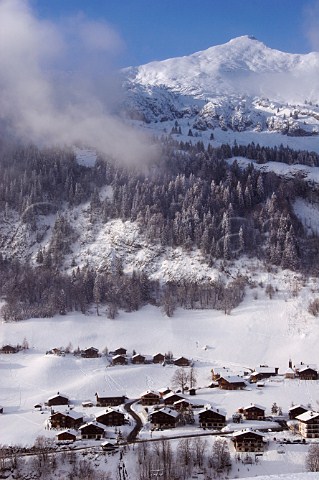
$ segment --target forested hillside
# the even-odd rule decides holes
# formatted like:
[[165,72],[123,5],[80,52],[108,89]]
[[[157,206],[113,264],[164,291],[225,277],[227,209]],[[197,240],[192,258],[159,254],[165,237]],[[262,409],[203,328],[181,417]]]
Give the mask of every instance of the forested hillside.
[[[0,280],[1,296],[7,300],[1,312],[6,320],[17,320],[30,317],[48,316],[73,310],[86,311],[93,302],[98,312],[99,304],[108,304],[108,316],[115,318],[119,307],[131,312],[147,302],[162,306],[169,316],[176,306],[224,309],[227,313],[242,300],[247,279],[241,273],[227,280],[221,275],[218,280],[198,282],[191,278],[181,281],[161,281],[152,279],[144,268],[131,272],[125,271],[125,256],[115,254],[101,267],[88,263],[79,266],[74,260],[70,270],[65,267],[65,257],[75,251],[79,230],[76,208],[82,205],[93,229],[116,219],[137,223],[140,232],[150,245],[160,245],[163,249],[181,247],[187,256],[192,250],[200,250],[205,262],[223,272],[235,261],[244,256],[255,257],[263,261],[266,265],[298,270],[305,274],[318,274],[317,265],[319,242],[317,236],[306,236],[300,222],[295,215],[292,206],[296,197],[317,199],[317,186],[308,184],[301,175],[289,179],[270,173],[261,173],[250,164],[243,170],[236,161],[226,162],[230,158],[240,156],[262,163],[274,161],[292,164],[319,165],[319,155],[313,152],[297,152],[285,147],[272,148],[251,144],[245,147],[237,145],[205,148],[203,143],[178,142],[169,137],[161,142],[161,154],[156,162],[146,168],[126,167],[99,154],[93,167],[79,163],[72,149],[42,149],[32,146],[3,149],[1,156],[0,184],[1,224],[0,238],[1,258]],[[109,196],[103,194],[106,187],[112,192]]]

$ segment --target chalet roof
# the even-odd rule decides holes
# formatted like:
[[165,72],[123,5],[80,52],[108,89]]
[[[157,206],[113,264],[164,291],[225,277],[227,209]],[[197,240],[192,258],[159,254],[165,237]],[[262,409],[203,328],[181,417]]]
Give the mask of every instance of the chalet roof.
[[158,390],[160,394],[162,394],[167,391],[171,392],[171,389],[168,387],[163,387]]
[[275,374],[276,372],[276,371],[275,367],[263,366],[258,366],[260,367],[256,367],[255,370],[251,375],[256,375],[261,373],[262,374]]
[[309,370],[312,371],[313,371],[317,373],[317,370],[312,366],[306,365],[308,366],[303,366],[303,367],[299,369],[299,374]]
[[122,392],[114,391],[110,391],[108,392],[101,392],[101,394],[97,393],[96,392],[95,396],[101,399],[108,398],[120,398],[125,397],[126,394]]
[[187,358],[183,356],[181,356],[177,358],[174,360],[174,364],[175,363],[179,361],[184,361],[189,362],[191,361]]
[[102,412],[96,415],[96,419],[97,419],[102,416],[107,415],[114,413],[118,413],[119,414],[124,415],[124,413],[115,408],[109,407],[107,409]]
[[91,347],[85,348],[83,351],[93,350],[97,352],[99,351],[99,349],[92,346]]
[[112,449],[114,449],[118,448],[118,445],[114,442],[110,442],[112,441],[108,440],[106,441],[105,441],[100,444],[102,448],[104,448],[108,447]]
[[307,363],[306,365],[304,362],[303,362],[300,363],[293,366],[293,367],[296,371],[300,371],[302,369],[306,367],[307,368],[309,367],[315,370],[317,370],[317,366],[314,364]]
[[163,398],[164,401],[174,396],[176,396],[180,398],[180,399],[184,399],[185,397],[179,394],[172,391],[170,391],[170,392],[164,395]]
[[319,417],[319,413],[309,410],[297,416],[296,419],[299,421],[308,423],[307,422],[313,419],[318,419]]
[[199,415],[206,412],[212,412],[223,416],[226,417],[226,414],[225,410],[211,406],[212,405],[206,405],[205,407],[197,411],[196,414]]
[[119,347],[115,349],[114,352],[116,352],[123,351],[124,353],[124,351],[127,352],[127,349],[123,347]]
[[73,411],[59,412],[61,411],[55,412],[50,416],[53,417],[53,416],[58,414],[61,415],[66,416],[75,420],[82,418],[83,418],[83,414],[81,412],[77,412],[72,410]]
[[76,437],[77,435],[77,434],[76,430],[70,429],[66,429],[59,431],[56,436],[66,433],[68,433]]
[[112,360],[121,359],[119,358],[124,359],[125,359],[125,358],[124,354],[117,354],[113,356],[112,359]]
[[66,399],[69,400],[69,397],[67,395],[60,393],[62,392],[57,392],[57,394],[53,395],[52,396],[48,398],[48,401],[52,400],[58,397],[61,397]]
[[301,408],[305,410],[306,411],[310,410],[309,409],[303,405],[301,404],[297,404],[299,405],[295,405],[288,409],[290,410],[288,410],[289,412],[300,408]]
[[132,354],[132,359],[140,357],[142,358],[146,358],[144,357],[146,356],[139,353],[137,353],[133,355]]
[[286,369],[285,374],[295,374],[295,371],[290,367]]
[[242,378],[238,376],[232,376],[224,375],[219,377],[221,378],[218,381],[222,379],[229,383],[241,383],[245,384],[246,383],[243,378]]
[[250,404],[249,406],[243,407],[243,410],[248,410],[253,408],[257,408],[262,410],[265,411],[266,409],[266,408],[260,405],[256,404]]
[[157,413],[163,413],[170,416],[174,418],[176,418],[181,414],[175,410],[173,410],[167,407],[163,407],[163,408],[156,410],[154,410],[151,414],[151,416]]
[[160,396],[158,392],[151,390],[147,390],[143,392],[140,395],[140,397],[143,397],[151,394],[152,395],[156,395],[158,397]]
[[192,403],[188,400],[184,398],[181,399],[174,402],[174,405],[178,405],[182,403],[186,403],[190,405],[192,405]]
[[105,430],[105,426],[102,424],[96,421],[93,421],[89,422],[79,427],[79,430],[83,430],[85,428],[89,426],[92,426]]
[[253,430],[249,428],[232,433],[232,437],[239,437],[248,433],[250,433],[260,437],[261,437],[265,436],[260,432]]

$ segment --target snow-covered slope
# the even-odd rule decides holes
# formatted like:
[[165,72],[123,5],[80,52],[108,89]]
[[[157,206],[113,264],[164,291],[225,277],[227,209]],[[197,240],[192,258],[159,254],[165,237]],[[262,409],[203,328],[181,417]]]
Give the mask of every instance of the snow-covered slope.
[[130,67],[123,71],[126,94],[124,109],[132,119],[141,121],[154,128],[170,133],[176,119],[185,135],[191,126],[201,137],[210,139],[211,131],[235,131],[239,136],[243,131],[265,132],[278,132],[289,137],[308,137],[319,133],[319,84],[316,80],[319,76],[319,53],[299,54],[286,53],[269,48],[253,37],[243,36],[232,40],[223,45],[215,46],[188,56],[159,61],[136,67]]
[[[223,45],[215,46],[188,56],[151,63],[127,70],[130,79],[142,85],[157,86],[165,86],[175,92],[187,95],[195,95],[202,98],[213,95],[237,94],[270,96],[281,101],[302,101],[310,96],[317,100],[319,96],[319,84],[313,83],[313,78],[319,74],[319,53],[312,53],[304,55],[286,53],[269,48],[253,37],[243,36],[234,39]],[[293,86],[293,94],[287,83],[287,79]]]

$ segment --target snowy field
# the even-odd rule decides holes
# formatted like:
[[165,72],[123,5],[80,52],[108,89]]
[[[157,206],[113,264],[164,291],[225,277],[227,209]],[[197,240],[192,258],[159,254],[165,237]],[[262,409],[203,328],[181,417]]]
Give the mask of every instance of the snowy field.
[[[310,405],[318,411],[318,382],[285,379],[283,375],[288,366],[289,357],[295,363],[301,362],[319,365],[319,351],[317,345],[319,333],[318,320],[307,312],[307,305],[318,287],[315,281],[304,286],[299,279],[298,296],[292,295],[292,283],[298,281],[284,272],[277,278],[277,291],[272,301],[266,296],[264,287],[257,285],[261,282],[275,281],[259,271],[255,288],[249,289],[242,304],[227,315],[220,311],[186,310],[177,310],[172,318],[165,317],[159,308],[147,306],[137,312],[129,313],[121,312],[115,320],[109,320],[103,312],[101,316],[73,313],[51,319],[33,319],[16,323],[1,323],[0,328],[0,345],[21,343],[26,339],[29,344],[29,350],[10,355],[0,354],[1,383],[0,392],[0,403],[4,408],[4,414],[0,416],[2,444],[32,445],[37,435],[54,436],[56,432],[44,428],[50,410],[41,413],[33,408],[35,404],[44,402],[59,391],[69,396],[75,410],[83,412],[87,420],[100,409],[83,409],[81,402],[87,400],[95,401],[94,392],[110,391],[125,395],[130,398],[138,398],[143,391],[169,386],[176,367],[149,364],[141,365],[111,366],[105,356],[95,359],[78,358],[70,354],[63,356],[46,355],[46,351],[56,347],[65,347],[71,342],[73,349],[93,346],[102,351],[106,346],[110,351],[122,346],[132,355],[133,350],[146,356],[171,351],[175,357],[183,355],[193,360],[198,380],[198,391],[194,401],[204,404],[209,403],[225,410],[230,425],[232,415],[238,408],[254,403],[265,406],[267,416],[271,415],[271,406],[275,401],[286,415],[292,403]],[[305,472],[304,463],[308,445],[287,445],[285,455],[277,453],[278,444],[272,440],[276,432],[269,432],[266,436],[270,442],[261,462],[247,471],[247,466],[240,466],[240,476],[273,473]],[[279,376],[271,381],[266,381],[263,389],[251,384],[243,391],[224,391],[207,387],[211,384],[211,367],[226,367],[236,374],[259,366],[261,363],[279,367]],[[174,435],[197,434],[201,432],[196,424],[174,429]],[[147,423],[140,433],[140,438],[146,439],[152,436]],[[229,425],[228,429],[257,426],[246,421],[239,426]],[[170,435],[171,431],[153,432],[153,436]],[[281,432],[276,437],[291,435],[287,432]],[[114,429],[110,429],[109,436],[114,438]],[[266,423],[263,428],[272,428],[271,424]]]

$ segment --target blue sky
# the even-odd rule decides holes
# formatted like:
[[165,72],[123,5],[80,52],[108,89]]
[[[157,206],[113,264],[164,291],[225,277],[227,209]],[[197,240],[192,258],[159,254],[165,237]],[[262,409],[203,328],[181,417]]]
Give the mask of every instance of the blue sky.
[[121,66],[136,65],[162,59],[189,54],[225,42],[235,37],[247,34],[252,35],[270,47],[293,53],[304,53],[314,50],[314,41],[309,32],[319,26],[319,0],[31,0],[37,16],[57,22],[66,16],[74,16],[80,12],[89,19],[107,22],[119,35],[123,42],[123,47],[118,57],[118,61]]

